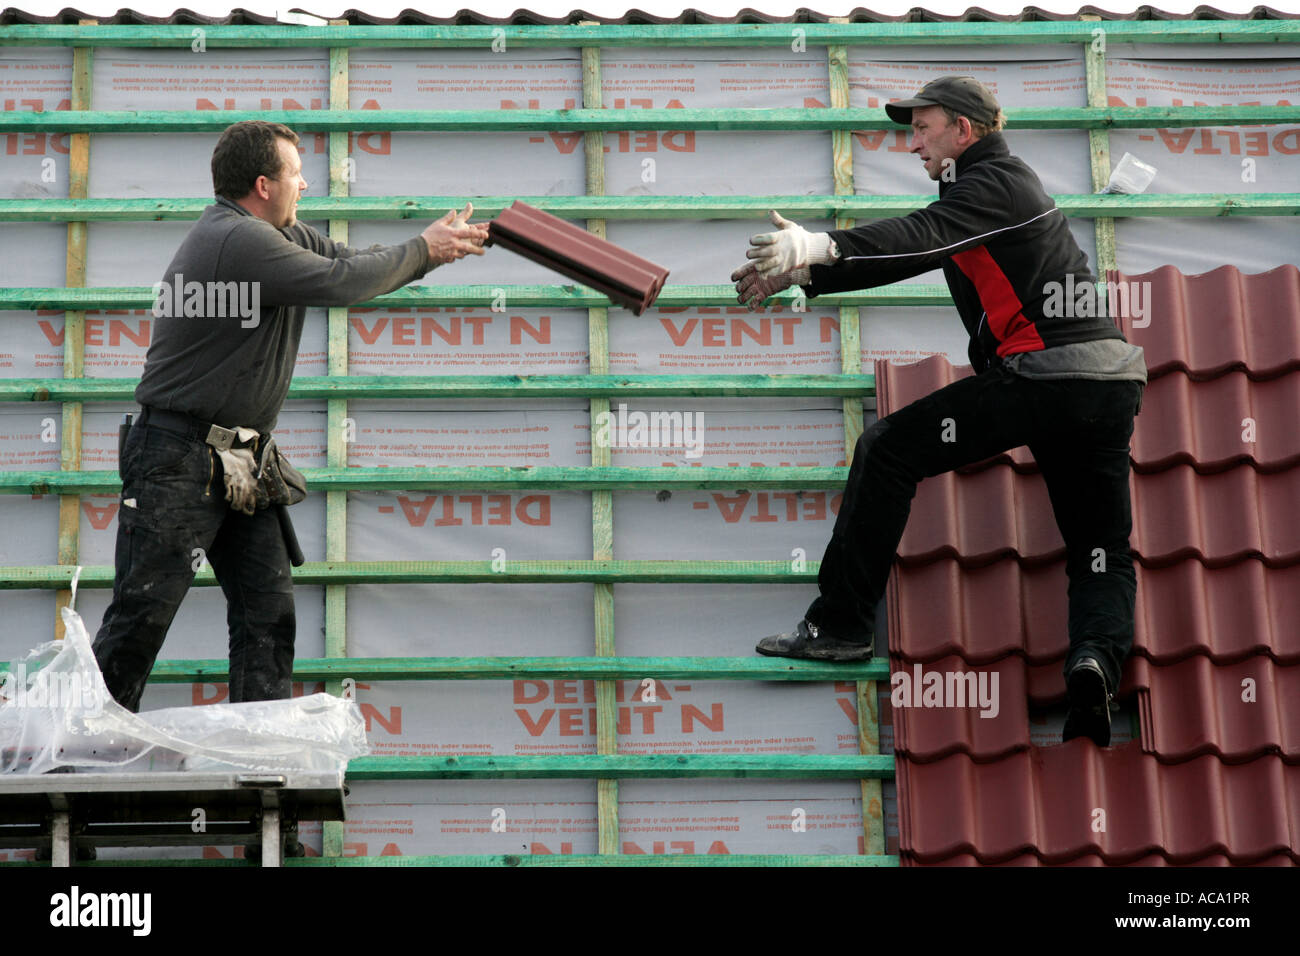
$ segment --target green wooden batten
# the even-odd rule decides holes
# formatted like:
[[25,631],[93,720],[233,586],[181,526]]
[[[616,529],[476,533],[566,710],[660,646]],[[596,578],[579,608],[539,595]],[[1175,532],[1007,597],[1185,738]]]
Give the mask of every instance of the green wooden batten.
[[343,857],[328,861],[318,858],[285,860],[284,866],[297,866],[305,863],[310,866],[436,866],[513,868],[518,867],[701,867],[897,867],[901,863],[897,856],[875,855],[781,855],[710,853],[675,853],[621,853],[617,855],[596,855],[551,853],[499,855],[398,856],[378,857]]
[[[881,782],[875,778],[860,781],[861,811],[865,853],[875,854],[883,850],[886,841]],[[855,687],[859,753],[879,754],[879,725],[876,713],[876,684],[868,681],[857,681]],[[861,344],[861,310],[855,307],[846,307],[840,310],[840,336],[841,368],[845,374],[859,373],[862,365]],[[852,195],[856,193],[851,136],[848,131],[832,131],[832,169],[836,195]],[[843,107],[850,104],[850,88],[847,47],[830,45],[827,49],[828,80],[831,107]],[[864,427],[863,403],[858,397],[847,397],[842,400],[845,461],[851,461]],[[857,218],[840,216],[835,219],[836,229],[850,229],[857,225]],[[836,23],[848,22],[837,18]]]
[[495,43],[518,47],[580,47],[647,46],[668,47],[789,46],[796,37],[808,45],[906,45],[1090,43],[1101,27],[1110,43],[1300,43],[1300,21],[1286,20],[1130,20],[1022,22],[695,24],[468,26],[402,24],[393,26],[349,25],[345,27],[189,25],[103,25],[91,28],[68,25],[10,25],[0,27],[0,45],[45,46],[101,46],[193,48],[200,39],[206,48],[327,47],[489,48]]
[[[596,780],[597,826],[597,849],[601,855],[617,854],[619,850],[619,780],[611,778]],[[597,656],[612,657],[617,653],[613,584],[601,582],[592,587],[594,645]],[[617,710],[615,687],[609,680],[595,682],[596,749],[599,754],[612,754],[618,751]],[[592,553],[594,560],[611,560],[614,551],[613,497],[610,491],[596,491],[591,494]],[[587,309],[589,374],[601,375],[609,373],[609,309],[601,307]],[[605,191],[605,152],[603,131],[588,131],[583,136],[586,195],[602,195]],[[587,46],[581,49],[583,108],[600,110],[602,103],[601,57],[599,48]],[[602,417],[610,413],[610,403],[607,397],[592,397],[589,402],[589,418],[592,436],[596,434]],[[612,463],[610,446],[592,442],[590,453],[592,466],[607,466]],[[586,229],[601,240],[607,238],[607,223],[603,217],[587,218]]]
[[[352,308],[377,308],[474,306],[490,307],[504,288],[512,308],[583,308],[611,306],[609,298],[579,285],[547,286],[507,286],[465,285],[406,288]],[[33,287],[0,287],[0,310],[152,309],[156,296],[149,287],[37,288]],[[919,284],[894,286],[851,293],[838,293],[817,297],[815,307],[833,308],[840,305],[869,304],[881,306],[919,306],[952,305],[946,286]],[[703,286],[666,286],[656,301],[656,307],[737,306],[734,285],[707,285]],[[770,300],[793,308],[795,295],[787,291]]]
[[485,755],[410,757],[361,757],[350,761],[347,773],[348,780],[521,779],[592,779],[731,778],[825,780],[893,779],[895,758],[891,755],[661,754],[635,755],[621,754],[527,756]]
[[[300,132],[348,132],[359,130],[471,132],[508,131],[627,131],[650,130],[747,131],[897,130],[901,129],[879,109],[733,108],[729,109],[651,108],[632,110],[609,109],[511,110],[295,110],[87,111],[61,110],[41,112],[13,111],[0,113],[0,133],[38,132],[123,133],[217,133],[236,121],[255,120],[283,123]],[[1167,129],[1180,127],[1284,124],[1300,121],[1300,106],[1252,106],[1015,108],[1006,110],[1009,130],[1094,129]]]
[[[668,397],[799,396],[874,396],[874,376],[845,374],[804,375],[790,374],[733,375],[545,375],[463,376],[296,376],[290,387],[288,399],[378,398],[393,399],[441,398],[586,398],[596,396],[628,398]],[[0,401],[131,401],[139,379],[0,379]]]
[[[787,217],[829,219],[838,218],[877,219],[904,215],[933,203],[934,195],[868,196],[864,195],[812,196],[785,196],[517,197],[523,201],[563,218],[650,219],[761,219],[769,209],[780,209]],[[1066,216],[1078,218],[1264,216],[1300,215],[1300,197],[1293,193],[1257,193],[1217,194],[1160,193],[1129,195],[1057,194],[1052,198]],[[0,222],[116,221],[195,221],[211,200],[200,198],[171,199],[150,198],[142,199],[0,199]],[[338,218],[376,220],[431,220],[464,203],[466,196],[393,196],[385,197],[307,197],[299,201],[299,215],[304,221]],[[489,219],[511,204],[515,197],[472,197],[477,215]]]
[[[632,853],[613,855],[551,853],[491,855],[465,855],[461,854],[393,856],[329,856],[286,859],[281,864],[287,868],[352,867],[449,867],[504,868],[527,867],[656,867],[663,868],[686,867],[898,867],[900,857],[883,855],[782,855],[705,853],[697,854],[669,853]],[[160,867],[243,868],[259,865],[244,859],[139,859],[78,862],[77,868]],[[0,869],[48,868],[48,862],[0,862]]]
[[[1084,50],[1087,101],[1089,106],[1101,106],[1107,103],[1106,60],[1104,44],[1100,46],[1089,44]],[[1098,276],[1104,279],[1116,266],[1116,243],[1114,218],[1110,217],[1098,217],[1094,220],[1095,256]],[[1111,174],[1111,162],[1108,130],[1089,130],[1089,155],[1093,191],[1099,191],[1105,188]]]
[[[78,471],[82,468],[83,406],[79,401],[63,403],[60,433],[60,463],[63,470]],[[79,564],[81,507],[78,497],[68,496],[59,500],[57,559],[62,564]],[[63,375],[67,378],[82,378],[84,371],[86,318],[83,311],[73,310],[65,314],[63,350]],[[88,224],[83,222],[69,222],[66,227],[65,284],[69,287],[85,287],[87,270]],[[87,199],[90,168],[90,137],[84,133],[69,136],[68,193],[72,199]],[[73,50],[70,105],[79,110],[92,109],[93,49],[80,47]],[[59,640],[65,637],[61,609],[71,604],[71,592],[61,591],[56,595],[54,637]]]
[[[658,491],[664,489],[727,490],[770,489],[787,490],[841,488],[849,471],[843,467],[571,467],[549,466],[482,466],[478,467],[302,469],[312,491],[415,490],[517,491],[558,490]],[[0,494],[116,494],[122,486],[116,470],[73,471],[0,471]]]
[[[793,682],[820,682],[858,679],[887,681],[890,667],[885,659],[849,664],[758,657],[631,657],[599,656],[591,657],[347,658],[298,659],[294,662],[293,679],[300,681],[339,681],[349,677],[359,681],[398,680],[406,681],[453,680],[585,679],[638,681],[650,677],[660,680],[747,680]],[[228,661],[215,659],[158,661],[150,678],[151,683],[219,682],[228,679]]]
[[[293,581],[299,585],[460,582],[465,583],[570,583],[593,582],[618,583],[805,583],[816,580],[820,562],[806,561],[802,570],[793,570],[791,561],[723,560],[568,560],[513,560],[498,568],[493,561],[346,561],[307,562],[293,570]],[[75,568],[69,565],[0,566],[0,590],[61,588],[69,585]],[[78,587],[88,589],[112,587],[114,570],[111,565],[83,565]],[[209,587],[218,584],[209,567],[195,574],[194,587]],[[772,504],[776,507],[808,507],[816,504],[801,505],[797,492]]]
[[[347,657],[347,588],[328,584],[324,590],[324,621],[325,653],[332,657]],[[347,494],[337,490],[326,494],[325,550],[327,560],[347,560]],[[327,310],[327,357],[329,375],[346,376],[348,372],[349,312],[346,307],[334,307]],[[347,424],[347,400],[332,397],[327,403],[327,463],[332,467],[346,467],[348,451],[344,431]],[[348,154],[348,133],[329,133],[329,191],[332,198],[347,198],[349,191],[351,158]],[[347,109],[349,104],[349,48],[336,47],[329,50],[329,108],[333,110]],[[342,821],[325,821],[322,826],[322,851],[326,857],[340,857],[343,852],[345,830]],[[350,224],[346,216],[337,214],[327,223],[330,239],[349,245]],[[342,695],[343,689],[339,681],[328,681],[326,689],[329,694]]]

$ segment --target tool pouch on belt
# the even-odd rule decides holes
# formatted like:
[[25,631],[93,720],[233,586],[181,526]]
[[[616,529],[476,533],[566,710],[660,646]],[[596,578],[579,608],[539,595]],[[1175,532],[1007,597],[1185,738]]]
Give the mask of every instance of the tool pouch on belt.
[[274,439],[269,436],[265,444],[260,444],[258,433],[248,428],[228,429],[212,425],[206,442],[215,449],[222,461],[227,491],[226,500],[231,502],[232,509],[251,515],[256,511],[274,505],[291,505],[306,498],[305,476],[290,464],[279,450]]
[[[305,499],[307,491],[305,477],[285,457],[280,451],[274,438],[270,438],[261,450],[258,477],[260,487],[270,505],[293,505]],[[260,508],[262,495],[258,494]]]

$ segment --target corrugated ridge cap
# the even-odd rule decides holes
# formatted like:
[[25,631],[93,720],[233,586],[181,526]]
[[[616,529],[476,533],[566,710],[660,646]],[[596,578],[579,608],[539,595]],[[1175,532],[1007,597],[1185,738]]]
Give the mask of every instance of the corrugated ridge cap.
[[[507,17],[492,17],[464,8],[448,16],[438,17],[408,8],[394,17],[380,17],[352,8],[339,17],[354,25],[565,25],[587,20],[616,24],[826,23],[831,16],[804,7],[787,16],[774,16],[746,7],[727,17],[688,8],[676,16],[658,16],[634,8],[617,18],[601,18],[578,8],[562,16],[545,16],[521,7]],[[900,15],[888,15],[858,6],[848,16],[850,23],[1029,22],[1073,21],[1087,14],[1108,20],[1161,21],[1194,20],[1285,20],[1297,17],[1261,4],[1244,13],[1225,12],[1204,4],[1187,13],[1176,13],[1145,5],[1128,14],[1115,13],[1087,4],[1073,13],[1056,13],[1027,5],[1017,14],[997,14],[973,5],[960,14],[948,15],[917,6]],[[237,25],[275,25],[276,18],[237,7],[224,17],[209,17],[181,7],[166,17],[147,16],[124,6],[110,17],[98,17],[99,23],[125,25],[176,24]],[[46,17],[14,7],[0,11],[0,25],[23,24],[77,24],[80,20],[93,18],[70,6]]]

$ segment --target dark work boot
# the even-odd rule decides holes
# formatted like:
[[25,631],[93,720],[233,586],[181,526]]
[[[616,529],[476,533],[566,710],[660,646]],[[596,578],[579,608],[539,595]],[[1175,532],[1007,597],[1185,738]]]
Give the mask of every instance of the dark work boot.
[[1082,657],[1070,670],[1067,681],[1069,708],[1063,732],[1063,742],[1082,736],[1090,738],[1099,747],[1109,746],[1111,735],[1111,724],[1109,706],[1110,699],[1103,670],[1097,660],[1091,657]]
[[764,638],[756,645],[756,651],[762,655],[839,662],[855,662],[869,660],[873,655],[873,642],[851,642],[835,638],[803,619],[799,621],[794,632]]

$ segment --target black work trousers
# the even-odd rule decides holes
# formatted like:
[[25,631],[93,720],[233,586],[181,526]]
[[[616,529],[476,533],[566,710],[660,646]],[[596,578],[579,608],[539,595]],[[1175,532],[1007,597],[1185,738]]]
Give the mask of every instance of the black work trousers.
[[807,620],[846,640],[870,640],[876,612],[920,481],[1025,444],[1030,448],[1046,483],[1056,521],[1067,548],[1069,654],[1065,666],[1067,671],[1082,655],[1098,659],[1113,693],[1133,641],[1136,581],[1129,545],[1131,526],[1129,443],[1143,388],[1140,382],[1075,379],[1048,380],[1025,378],[1000,366],[951,384],[876,422],[859,439],[834,530],[819,571],[820,595],[807,610]]
[[204,441],[148,424],[135,424],[127,438],[120,466],[123,487],[118,515],[113,598],[92,646],[109,690],[121,705],[138,712],[143,689],[177,610],[205,556],[227,597],[231,702],[288,698],[290,694],[296,624],[289,559],[276,514],[267,508],[249,515],[233,511],[226,500],[221,459]]

